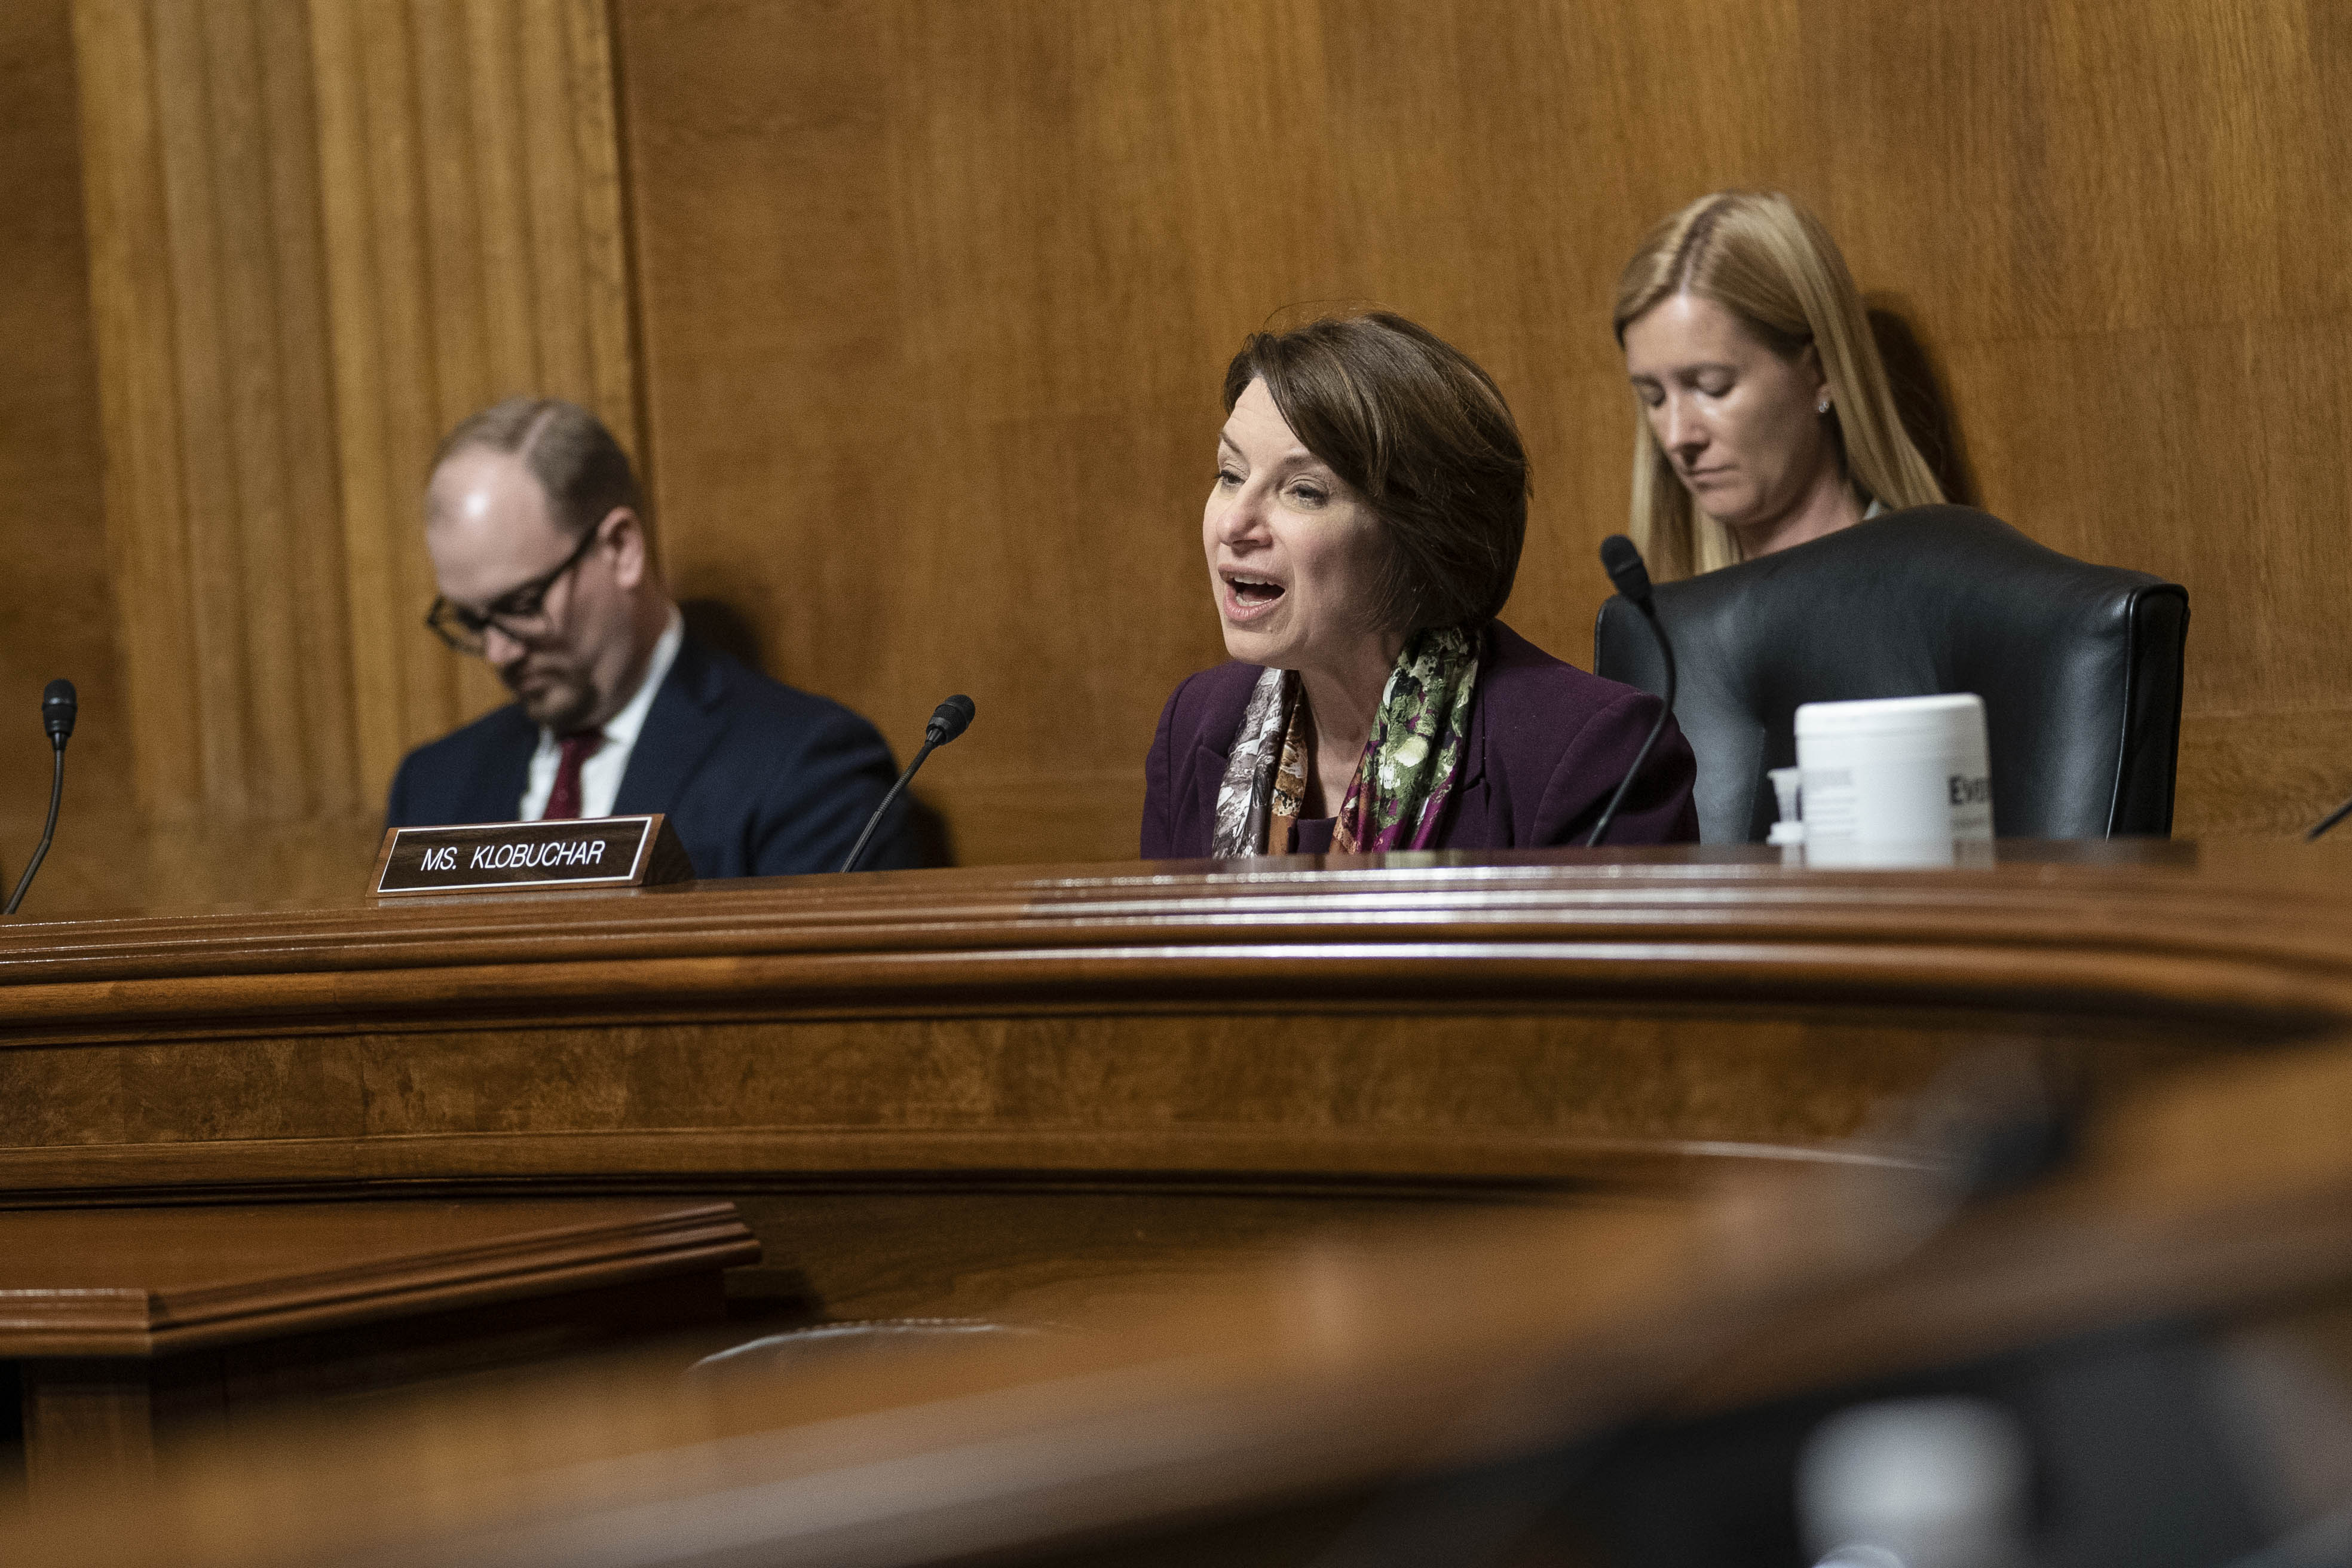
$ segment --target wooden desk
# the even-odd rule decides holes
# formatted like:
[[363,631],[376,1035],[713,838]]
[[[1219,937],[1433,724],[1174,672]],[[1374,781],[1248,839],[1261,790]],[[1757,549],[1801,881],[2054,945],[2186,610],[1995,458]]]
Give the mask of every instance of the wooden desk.
[[758,1246],[730,1205],[638,1200],[303,1205],[0,1213],[0,1363],[11,1363],[21,1385],[26,1477],[37,1495],[60,1477],[131,1476],[152,1470],[157,1439],[220,1433],[262,1406],[373,1390],[713,1322],[724,1313],[721,1269],[755,1260]]
[[2093,1128],[2078,1162],[2039,1188],[1962,1210],[1931,1174],[1881,1167],[1747,1168],[1696,1202],[1648,1212],[1541,1211],[1465,1216],[1380,1239],[1307,1245],[1143,1310],[1082,1316],[1058,1336],[683,1383],[666,1370],[612,1365],[551,1379],[522,1396],[440,1398],[331,1431],[304,1429],[222,1447],[146,1498],[105,1500],[46,1521],[0,1513],[0,1529],[31,1563],[116,1568],[264,1568],[393,1562],[441,1568],[593,1560],[622,1568],[712,1561],[909,1568],[966,1563],[1324,1563],[1330,1536],[1402,1480],[1593,1436],[1633,1423],[1873,1379],[2163,1316],[2224,1321],[2326,1300],[2338,1321],[2335,1380],[2350,1389],[2340,1331],[2352,1294],[2352,1046],[2191,1071],[2133,1094]]
[[757,1287],[831,1316],[971,1310],[1049,1316],[1342,1219],[1425,1213],[1435,1204],[1675,1194],[1709,1169],[1907,1162],[1921,1151],[1879,1112],[1994,1045],[2063,1062],[2095,1090],[2176,1063],[2311,1038],[2352,1018],[2352,845],[2006,847],[1990,869],[1829,872],[1785,867],[1775,851],[1672,850],[909,873],[721,884],[679,891],[11,926],[0,934],[0,1206],[404,1194],[693,1194],[736,1200],[770,1252]]

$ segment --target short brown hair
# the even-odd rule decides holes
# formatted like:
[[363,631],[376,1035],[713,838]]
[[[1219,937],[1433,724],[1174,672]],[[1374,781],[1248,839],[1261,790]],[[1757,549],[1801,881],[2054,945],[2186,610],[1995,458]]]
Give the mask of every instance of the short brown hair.
[[1227,370],[1223,398],[1229,413],[1252,381],[1262,379],[1294,436],[1365,500],[1381,524],[1389,556],[1381,573],[1374,623],[1388,631],[1486,623],[1497,616],[1510,594],[1525,537],[1530,471],[1513,416],[1494,381],[1468,357],[1422,326],[1391,313],[1376,311],[1249,336]]
[[584,408],[560,399],[513,397],[475,414],[459,423],[440,443],[428,471],[435,471],[458,451],[477,447],[519,456],[544,490],[559,526],[574,538],[595,527],[617,507],[635,510],[650,537],[651,525],[638,483],[628,457],[601,420]]

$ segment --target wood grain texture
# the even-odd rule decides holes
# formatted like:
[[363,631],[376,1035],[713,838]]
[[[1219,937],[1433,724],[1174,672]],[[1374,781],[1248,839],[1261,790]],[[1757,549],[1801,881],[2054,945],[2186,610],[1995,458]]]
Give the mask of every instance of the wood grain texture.
[[[1909,1163],[1921,1151],[1882,1114],[1988,1050],[2023,1053],[2105,1094],[2183,1062],[2292,1042],[2352,1019],[2352,916],[2335,850],[2158,848],[2095,858],[2011,858],[1986,870],[1867,873],[1790,869],[1764,851],[1559,851],[1484,864],[1445,856],[1365,865],[931,872],[751,881],[664,891],[19,927],[0,935],[0,1203],[17,1207],[355,1194],[665,1192],[749,1199],[788,1294],[814,1301],[960,1303],[1030,1295],[1127,1269],[1183,1271],[1182,1254],[1216,1249],[1219,1225],[1284,1232],[1369,1205],[1678,1193],[1730,1168]],[[1112,1264],[1089,1235],[1120,1207],[1159,1214],[1167,1237]],[[956,1231],[932,1205],[1005,1194]]]
[[105,529],[105,458],[94,347],[71,0],[29,0],[0,8],[0,89],[10,107],[0,126],[0,540],[11,566],[13,590],[0,601],[0,862],[13,879],[37,837],[47,798],[49,762],[35,720],[42,686],[59,676],[77,682],[81,708],[68,783],[75,814],[58,837],[27,908],[136,907],[135,876],[116,859],[118,832],[138,819],[130,774],[131,727],[123,711],[111,574]]
[[1603,582],[1592,552],[1624,520],[1633,412],[1607,323],[1614,274],[1649,224],[1712,187],[1784,186],[1822,213],[1867,291],[1912,328],[1959,436],[1954,459],[1987,507],[2057,550],[2182,581],[2194,602],[2177,832],[2283,832],[2352,793],[2352,689],[2336,631],[2352,554],[2341,527],[2352,383],[2334,352],[2350,303],[2329,243],[2352,219],[2325,150],[2343,144],[2352,29],[2301,0],[1910,7],[1858,0],[1804,6],[1399,1],[823,5],[800,0],[617,0],[649,422],[672,569],[684,594],[728,600],[757,628],[774,674],[850,701],[907,744],[940,692],[969,689],[983,717],[924,780],[967,863],[1130,854],[1152,721],[1177,679],[1221,657],[1196,543],[1225,359],[1269,314],[1376,300],[1432,325],[1493,370],[1517,412],[1535,464],[1536,508],[1510,620],[1542,647],[1583,663]]
[[[908,1562],[899,1499],[911,1492],[954,1519],[924,1541],[955,1535],[966,1554],[1228,1495],[1278,1495],[1423,1458],[1431,1464],[1623,1410],[1673,1368],[1696,1364],[1761,1302],[1788,1290],[1799,1254],[1833,1279],[1882,1250],[1892,1226],[1858,1238],[1833,1226],[1803,1237],[1774,1225],[1730,1260],[1710,1243],[1726,1216],[1718,1207],[1494,1222],[1405,1242],[1324,1243],[1197,1286],[1178,1311],[1108,1312],[1005,1357],[908,1354],[838,1365],[811,1377],[655,1380],[628,1367],[488,1402],[438,1403],[395,1415],[383,1441],[367,1429],[326,1438],[300,1459],[284,1437],[194,1460],[155,1495],[124,1500],[135,1509],[220,1510],[221,1525],[173,1531],[213,1550],[319,1552],[332,1529],[436,1556],[438,1535],[493,1523],[516,1488],[540,1481],[545,1530],[637,1561],[639,1533],[616,1516],[591,1520],[564,1479],[601,1469],[614,1510],[665,1495],[650,1474],[664,1473],[686,1507],[663,1509],[669,1551],[706,1551],[751,1523],[762,1562]],[[467,1458],[405,1525],[361,1497],[333,1503],[317,1484],[365,1454],[402,1477],[429,1446]],[[228,1521],[263,1475],[297,1476],[274,1547]],[[812,1427],[829,1431],[830,1464],[880,1460],[894,1479],[878,1489],[814,1479],[794,1447]],[[1496,1352],[1523,1352],[1553,1388],[1572,1388],[1571,1413],[1508,1398]],[[926,1440],[898,1407],[911,1399],[934,1404],[955,1441]],[[1357,1378],[1384,1350],[1411,1364],[1410,1341],[1426,1352],[1412,1374]],[[773,1514],[728,1494],[757,1472],[774,1489]],[[1839,1220],[1876,1194],[1866,1187],[1821,1217]],[[1253,1394],[1270,1395],[1241,1434],[1234,1417]],[[701,1442],[716,1465],[664,1459]],[[804,1519],[808,1532],[793,1541],[772,1515]],[[30,1537],[49,1550],[78,1551],[63,1534]],[[856,1367],[857,1396],[835,1375]],[[89,1521],[67,1498],[58,1511]]]
[[89,1484],[100,1476],[116,1486],[132,1485],[153,1475],[155,1457],[152,1390],[144,1369],[117,1362],[91,1364],[70,1363],[49,1369],[55,1375],[28,1380],[23,1394],[26,1486],[26,1495],[37,1499]]
[[234,1343],[754,1263],[759,1249],[730,1205],[583,1199],[572,1202],[264,1206],[0,1214],[0,1358],[150,1358]]
[[610,1344],[710,1326],[723,1311],[722,1269],[755,1261],[760,1250],[731,1205],[611,1199],[554,1203],[303,1205],[0,1214],[0,1354],[23,1387],[25,1477],[36,1502],[75,1489],[136,1487],[170,1458],[289,1409],[457,1378]]
[[[79,80],[96,372],[104,414],[110,574],[129,707],[118,717],[84,694],[96,734],[129,735],[136,805],[100,827],[119,860],[107,897],[78,884],[51,908],[122,907],[185,898],[318,897],[364,866],[393,766],[404,750],[503,700],[486,668],[453,657],[416,624],[434,590],[419,532],[424,467],[442,431],[471,410],[519,391],[569,395],[597,409],[630,445],[637,423],[611,60],[603,0],[419,0],[388,6],[282,0],[89,0],[73,10]],[[253,828],[266,827],[273,853],[251,858]]]
[[[329,894],[360,858],[392,759],[496,696],[412,625],[427,585],[413,514],[422,453],[456,412],[527,383],[596,405],[650,465],[675,587],[731,610],[772,672],[868,711],[903,748],[941,691],[971,689],[987,716],[924,783],[965,861],[1036,862],[1129,852],[1152,717],[1175,679],[1219,656],[1193,542],[1219,368],[1242,333],[1277,313],[1374,300],[1428,321],[1496,371],[1527,430],[1538,492],[1513,621],[1545,647],[1580,660],[1601,588],[1591,548],[1622,517],[1630,411],[1604,322],[1610,279],[1648,222],[1710,186],[1783,184],[1823,212],[1876,302],[1908,326],[1958,436],[1952,463],[1985,504],[2057,548],[2182,580],[2195,599],[2178,820],[2182,835],[2287,832],[2352,790],[2352,702],[2333,650],[2348,392],[2325,348],[2347,305],[2320,240],[2347,221],[2318,151],[2339,141],[2352,36],[2294,0],[2164,5],[2130,24],[2089,3],[1911,13],[1861,0],[1808,9],[1310,3],[825,7],[795,0],[460,0],[364,6],[287,0],[78,4],[82,126],[62,104],[58,5],[13,10],[19,250],[20,386],[62,389],[5,428],[39,503],[10,534],[61,591],[8,613],[85,683],[88,840],[69,828],[36,898],[58,910]],[[91,388],[101,388],[118,543],[101,584],[89,534]],[[88,200],[91,307],[50,287],[78,258],[79,215],[54,186],[79,145]],[[187,826],[194,801],[274,822],[268,854]],[[633,320],[643,324],[645,430],[637,435]],[[1671,137],[1654,129],[1703,100],[1707,125]]]
[[613,79],[604,0],[412,0],[381,6],[312,0],[308,11],[316,75],[328,288],[333,323],[337,458],[343,476],[360,771],[378,802],[402,753],[505,699],[485,665],[454,657],[415,625],[435,591],[420,529],[425,469],[440,436],[467,414],[514,394],[567,396],[597,412],[628,448],[638,447]]
[[247,0],[156,5],[142,0],[89,0],[78,8],[92,258],[112,488],[109,498],[141,805],[156,821],[267,821],[352,813],[359,805],[339,522],[308,45],[297,10]]
[[[1919,1172],[1750,1172],[1696,1203],[1620,1212],[1485,1216],[1296,1246],[1143,1307],[1118,1303],[1069,1318],[1059,1334],[677,1382],[660,1369],[612,1364],[499,1397],[414,1404],[362,1428],[281,1431],[221,1449],[133,1500],[22,1521],[47,1562],[225,1568],[320,1561],[566,1561],[593,1542],[601,1561],[648,1564],[724,1552],[774,1563],[1062,1563],[1074,1542],[1094,1546],[1085,1562],[1233,1563],[1198,1526],[1320,1497],[1369,1526],[1396,1520],[1399,1480],[1531,1453],[1565,1466],[1559,1447],[1714,1411],[2144,1324],[2152,1311],[2209,1333],[2352,1297],[2352,1172],[2340,1131],[2352,1108],[2352,1046],[2340,1035],[2313,1052],[2206,1068],[2143,1088],[2095,1120],[2079,1157],[2032,1190],[1967,1207]],[[1273,1552],[1254,1540],[1249,1563],[1328,1562],[1312,1541]]]

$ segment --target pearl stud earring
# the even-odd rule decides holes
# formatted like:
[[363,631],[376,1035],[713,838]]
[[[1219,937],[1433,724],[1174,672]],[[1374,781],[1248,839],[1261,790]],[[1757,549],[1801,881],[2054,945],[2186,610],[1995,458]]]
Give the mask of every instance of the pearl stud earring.
[[1831,400],[1827,395],[1823,394],[1817,402],[1817,414],[1825,415],[1830,411]]

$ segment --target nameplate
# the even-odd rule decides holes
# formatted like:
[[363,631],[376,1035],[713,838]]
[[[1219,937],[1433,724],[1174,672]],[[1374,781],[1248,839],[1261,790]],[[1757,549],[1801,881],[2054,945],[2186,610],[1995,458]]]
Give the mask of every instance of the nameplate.
[[376,896],[498,893],[557,889],[626,889],[692,880],[692,866],[663,814],[567,820],[396,828],[387,832],[373,890]]

